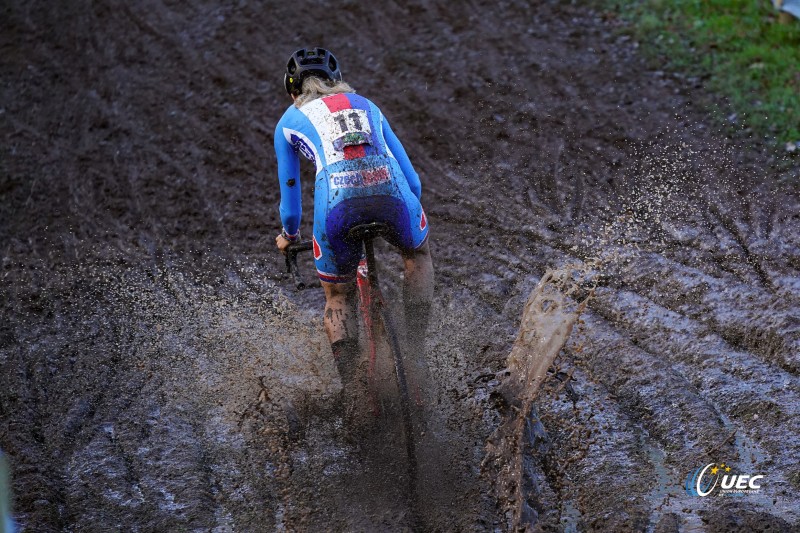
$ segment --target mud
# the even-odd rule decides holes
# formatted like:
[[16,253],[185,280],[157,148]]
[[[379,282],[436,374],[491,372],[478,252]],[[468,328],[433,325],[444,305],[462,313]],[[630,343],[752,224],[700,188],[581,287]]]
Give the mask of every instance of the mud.
[[[547,270],[587,263],[598,285],[537,395],[521,466],[529,527],[552,531],[794,531],[800,527],[798,422],[800,335],[800,202],[797,159],[783,159],[746,132],[717,132],[708,112],[718,101],[694,81],[646,62],[613,13],[597,13],[587,4],[556,2],[261,3],[257,2],[10,2],[3,4],[0,19],[0,249],[2,260],[0,340],[0,443],[12,468],[16,517],[26,531],[462,530],[505,530],[513,523],[491,469],[482,468],[490,436],[504,421],[500,384],[529,296]],[[404,447],[390,408],[364,438],[347,433],[337,401],[340,386],[322,327],[320,291],[293,292],[272,239],[279,227],[271,134],[286,105],[279,69],[294,47],[321,42],[336,52],[352,85],[381,106],[421,174],[438,284],[427,348],[437,385],[432,420],[420,441],[420,502],[409,502],[403,489]],[[712,461],[765,477],[759,495],[691,497],[682,488],[689,472]],[[388,296],[399,299],[400,260],[383,247],[379,252]],[[297,22],[304,13],[322,13],[311,26]],[[302,185],[309,200],[313,181],[306,167]],[[565,295],[576,305],[586,294]]]
[[[576,266],[566,265],[557,271],[548,270],[532,292],[524,308],[518,334],[509,354],[500,383],[493,392],[506,411],[502,423],[491,436],[487,445],[487,453],[482,466],[494,479],[493,486],[497,501],[511,517],[510,528],[516,530],[535,525],[539,522],[537,511],[528,500],[536,489],[535,480],[527,478],[526,460],[532,455],[539,456],[547,451],[548,437],[541,423],[534,403],[556,359],[566,343],[580,314],[584,311],[592,292],[578,304],[568,298],[580,290],[579,283],[586,269],[577,264],[579,275],[575,277]],[[568,385],[572,374],[558,376]]]

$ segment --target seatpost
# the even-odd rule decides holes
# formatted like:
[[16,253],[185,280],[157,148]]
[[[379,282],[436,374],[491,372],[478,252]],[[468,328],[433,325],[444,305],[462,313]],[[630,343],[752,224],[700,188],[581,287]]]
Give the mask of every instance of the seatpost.
[[368,277],[371,287],[377,287],[378,282],[377,269],[374,254],[374,250],[372,238],[369,237],[364,239],[364,245],[366,254]]

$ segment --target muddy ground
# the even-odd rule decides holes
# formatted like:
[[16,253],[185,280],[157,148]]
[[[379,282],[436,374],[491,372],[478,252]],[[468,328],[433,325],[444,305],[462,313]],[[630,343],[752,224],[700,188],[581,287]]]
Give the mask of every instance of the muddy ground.
[[[548,380],[538,402],[550,448],[532,448],[525,462],[528,496],[537,526],[549,531],[796,531],[800,526],[800,209],[797,162],[780,158],[746,131],[719,132],[707,112],[715,100],[697,80],[666,72],[645,61],[614,15],[567,2],[201,2],[7,2],[0,15],[0,250],[2,261],[0,340],[0,444],[13,465],[16,515],[26,531],[219,531],[324,530],[505,530],[509,518],[493,487],[492,468],[481,469],[487,440],[505,415],[495,392],[528,295],[547,268],[589,264],[598,286],[556,365],[570,381]],[[290,290],[272,239],[279,228],[272,134],[288,102],[281,83],[281,67],[295,47],[319,43],[335,50],[353,87],[383,108],[423,178],[423,202],[431,224],[437,288],[428,348],[438,386],[435,419],[421,445],[420,503],[414,513],[405,496],[401,437],[389,416],[364,440],[349,435],[337,407],[339,384],[321,325],[322,294]],[[759,495],[691,497],[682,488],[688,472],[711,462],[728,463],[739,473],[765,475]],[[387,291],[397,298],[400,262],[382,248]],[[311,170],[305,167],[304,186],[310,211]]]

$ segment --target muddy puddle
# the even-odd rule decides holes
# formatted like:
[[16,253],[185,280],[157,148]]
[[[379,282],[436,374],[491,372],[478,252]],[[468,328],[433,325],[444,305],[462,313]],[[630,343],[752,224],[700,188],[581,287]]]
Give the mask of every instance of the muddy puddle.
[[[505,531],[518,526],[547,531],[796,531],[800,505],[800,377],[800,197],[797,161],[740,131],[719,130],[708,112],[715,97],[686,79],[647,64],[617,18],[579,2],[421,2],[406,3],[210,3],[8,2],[0,19],[0,393],[0,445],[11,466],[15,516],[25,531]],[[436,293],[427,346],[436,407],[419,447],[418,501],[408,501],[403,440],[391,409],[360,439],[346,430],[338,401],[340,385],[321,325],[322,293],[289,288],[273,238],[279,229],[272,129],[287,105],[278,71],[295,47],[321,42],[337,52],[350,83],[384,110],[420,174],[436,272]],[[759,493],[693,497],[685,488],[688,474],[711,463],[729,465],[737,475],[764,475]],[[380,246],[387,296],[399,302],[401,262]],[[315,9],[327,14],[312,27],[285,23]],[[314,176],[301,175],[304,198],[311,199]]]

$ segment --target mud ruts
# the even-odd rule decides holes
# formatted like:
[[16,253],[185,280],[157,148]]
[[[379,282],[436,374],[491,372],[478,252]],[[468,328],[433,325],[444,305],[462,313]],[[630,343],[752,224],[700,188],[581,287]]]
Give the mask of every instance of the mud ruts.
[[[275,123],[288,104],[279,74],[290,51],[321,40],[337,53],[349,84],[374,98],[399,131],[421,177],[438,283],[428,340],[429,368],[440,385],[424,444],[423,518],[430,530],[502,530],[510,523],[480,470],[487,440],[503,421],[498,387],[529,296],[545,272],[572,263],[596,263],[598,287],[540,390],[535,405],[551,446],[524,453],[524,497],[544,531],[661,531],[800,530],[800,463],[797,426],[800,293],[800,206],[798,161],[774,154],[745,131],[719,131],[706,110],[717,101],[694,81],[647,62],[615,13],[595,13],[588,4],[555,1],[206,3],[9,1],[0,18],[0,422],[0,447],[12,458],[15,518],[29,531],[129,530],[133,531],[400,530],[409,525],[391,423],[362,442],[343,431],[336,401],[339,385],[321,324],[322,294],[294,292],[282,276],[283,260],[272,244],[279,227],[272,134]],[[736,497],[691,497],[683,487],[688,473],[714,461],[765,476],[761,494]],[[400,259],[379,248],[389,299],[401,299]],[[301,13],[324,11],[312,26],[285,27]],[[310,202],[314,179],[301,179]]]

